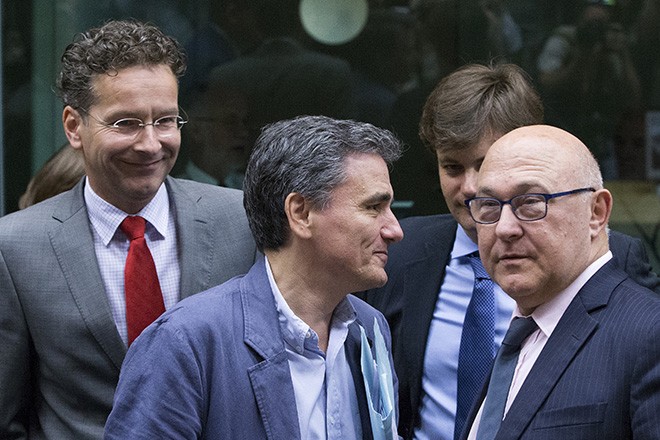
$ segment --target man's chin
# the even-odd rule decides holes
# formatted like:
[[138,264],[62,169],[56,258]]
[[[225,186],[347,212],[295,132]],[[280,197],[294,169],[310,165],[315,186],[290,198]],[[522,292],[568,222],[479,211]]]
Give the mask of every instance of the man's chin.
[[383,287],[387,283],[388,277],[384,270],[381,269],[382,273],[380,274],[375,274],[367,280],[365,280],[364,285],[359,291]]
[[514,299],[519,298],[523,298],[533,293],[535,290],[525,275],[526,274],[515,274],[501,275],[495,274],[494,279],[501,288],[506,293]]

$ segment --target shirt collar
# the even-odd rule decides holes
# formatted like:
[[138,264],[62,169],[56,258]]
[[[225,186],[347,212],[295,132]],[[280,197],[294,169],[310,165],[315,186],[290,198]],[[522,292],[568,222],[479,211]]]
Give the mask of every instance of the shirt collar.
[[451,259],[460,258],[468,255],[478,251],[478,247],[476,243],[469,237],[461,225],[458,225],[455,239],[453,248],[451,252]]
[[[93,191],[85,176],[84,196],[89,218],[93,227],[99,235],[105,247],[110,243],[120,224],[128,214],[103,199]],[[141,210],[136,215],[142,216],[153,228],[161,237],[165,237],[169,220],[170,220],[169,209],[169,200],[166,186],[163,182],[152,200]]]
[[[275,300],[278,316],[279,324],[285,341],[292,349],[301,354],[307,349],[314,349],[318,350],[318,337],[314,331],[303,320],[296,316],[286,302],[274,279],[267,256],[265,258],[265,265],[269,283]],[[338,325],[346,327],[355,321],[357,315],[351,303],[347,298],[343,298],[334,310],[332,319],[331,328]],[[309,346],[313,343],[313,347]]]
[[[537,307],[531,315],[543,333],[549,338],[563,315],[579,291],[596,272],[612,258],[612,253],[609,251],[589,265],[569,286],[549,301]],[[516,304],[512,317],[517,317],[524,316]]]

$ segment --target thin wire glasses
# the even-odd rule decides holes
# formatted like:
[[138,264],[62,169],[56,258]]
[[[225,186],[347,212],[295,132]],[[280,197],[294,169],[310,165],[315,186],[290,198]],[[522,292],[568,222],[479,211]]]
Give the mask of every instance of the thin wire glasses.
[[137,137],[144,127],[148,126],[152,126],[157,136],[163,138],[170,137],[179,131],[188,121],[181,116],[177,115],[170,115],[161,117],[149,123],[147,123],[138,118],[122,118],[110,123],[101,120],[94,116],[88,111],[81,107],[80,109],[100,124],[112,130],[122,136],[132,138]]
[[504,205],[510,205],[515,216],[522,221],[534,221],[542,219],[547,215],[548,201],[552,199],[588,191],[594,192],[596,189],[589,187],[551,194],[537,193],[531,193],[519,195],[505,201],[490,197],[476,197],[466,200],[465,203],[472,217],[476,223],[485,224],[492,224],[498,222]]

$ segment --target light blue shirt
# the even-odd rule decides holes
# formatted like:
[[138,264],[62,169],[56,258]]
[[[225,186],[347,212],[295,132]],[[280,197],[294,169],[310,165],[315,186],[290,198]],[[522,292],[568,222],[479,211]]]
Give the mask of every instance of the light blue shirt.
[[[126,308],[124,286],[124,269],[130,242],[122,231],[118,229],[120,224],[128,214],[107,202],[95,193],[86,180],[84,190],[84,197],[91,225],[95,251],[108,300],[119,335],[126,345],[128,338],[127,333]],[[169,201],[166,186],[162,184],[155,196],[138,214],[147,220],[145,238],[155,264],[166,310],[173,306],[180,298],[180,268],[176,234],[176,224],[174,214],[169,208]]]
[[266,258],[266,268],[270,285],[274,295],[280,326],[284,339],[294,390],[299,423],[302,439],[315,440],[358,440],[362,438],[360,415],[353,377],[345,355],[344,344],[348,334],[348,326],[355,321],[356,313],[349,301],[345,297],[336,307],[332,317],[327,353],[323,352],[318,345],[318,336],[307,324],[294,314],[279,291]]
[[[463,323],[468,305],[471,298],[474,281],[474,273],[466,256],[478,250],[476,245],[459,225],[450,258],[436,304],[430,328],[426,349],[422,382],[421,425],[415,430],[414,438],[421,440],[452,440],[454,435],[457,395],[457,374],[459,353]],[[496,312],[495,344],[499,347],[506,331],[516,303],[496,285],[495,290]]]

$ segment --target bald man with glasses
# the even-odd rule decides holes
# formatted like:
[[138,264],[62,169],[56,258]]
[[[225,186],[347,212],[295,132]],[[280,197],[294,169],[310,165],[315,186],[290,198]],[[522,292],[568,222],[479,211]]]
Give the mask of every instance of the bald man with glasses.
[[479,251],[485,268],[491,277],[516,303],[509,329],[498,352],[487,384],[468,418],[461,440],[525,439],[619,440],[660,438],[660,296],[638,284],[619,268],[610,249],[607,227],[613,204],[612,194],[604,187],[597,161],[585,145],[572,135],[556,127],[536,125],[516,129],[498,139],[486,153],[477,180],[476,195],[466,202],[477,229]]

